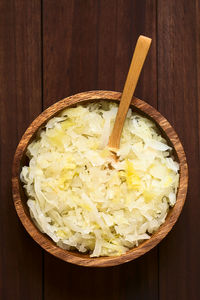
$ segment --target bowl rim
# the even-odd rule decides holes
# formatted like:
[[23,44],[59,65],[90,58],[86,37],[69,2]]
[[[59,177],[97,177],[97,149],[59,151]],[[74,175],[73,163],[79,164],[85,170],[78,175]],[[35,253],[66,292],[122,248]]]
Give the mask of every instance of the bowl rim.
[[76,104],[82,104],[86,102],[105,100],[108,101],[120,101],[121,96],[121,92],[111,91],[95,90],[76,94],[63,99],[55,103],[42,112],[29,126],[22,137],[16,149],[13,161],[12,174],[12,187],[13,199],[16,211],[23,225],[32,238],[45,250],[55,256],[67,262],[82,266],[95,267],[105,267],[118,265],[135,259],[149,251],[157,245],[170,231],[178,219],[183,207],[186,198],[188,185],[188,169],[185,152],[177,134],[166,118],[161,115],[158,111],[146,102],[135,97],[134,96],[130,105],[140,111],[155,122],[158,127],[163,131],[170,141],[177,155],[180,166],[180,172],[179,187],[177,193],[177,200],[174,206],[169,212],[164,223],[159,228],[151,237],[150,239],[142,243],[138,246],[128,251],[120,256],[91,258],[87,255],[65,250],[59,247],[45,234],[39,231],[31,219],[25,211],[20,191],[21,185],[19,177],[21,171],[20,166],[21,160],[28,145],[34,133],[48,120],[65,108],[70,107]]

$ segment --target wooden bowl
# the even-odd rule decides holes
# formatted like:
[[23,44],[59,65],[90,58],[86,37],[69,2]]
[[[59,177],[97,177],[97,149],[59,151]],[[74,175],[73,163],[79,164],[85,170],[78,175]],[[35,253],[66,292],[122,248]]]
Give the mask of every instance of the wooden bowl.
[[101,267],[118,265],[135,259],[147,252],[157,245],[167,234],[170,231],[177,220],[180,214],[185,201],[188,183],[188,169],[185,154],[181,143],[175,131],[166,119],[155,109],[145,102],[136,98],[132,99],[131,105],[134,110],[153,120],[161,131],[164,137],[173,148],[174,154],[180,165],[180,179],[176,203],[174,207],[170,209],[165,221],[156,232],[152,235],[150,239],[142,243],[137,247],[130,250],[121,256],[111,257],[107,257],[91,258],[87,255],[76,252],[64,250],[58,247],[47,235],[42,233],[37,229],[32,220],[26,203],[27,199],[24,190],[20,181],[20,173],[23,166],[27,163],[26,150],[28,145],[33,139],[38,129],[42,126],[51,118],[64,109],[79,103],[84,103],[94,101],[106,100],[119,102],[122,93],[109,91],[92,91],[90,92],[85,92],[71,96],[60,101],[51,106],[38,116],[27,129],[17,147],[13,163],[12,180],[13,196],[15,207],[18,215],[25,228],[34,240],[44,249],[55,256],[65,261],[79,265],[93,267]]

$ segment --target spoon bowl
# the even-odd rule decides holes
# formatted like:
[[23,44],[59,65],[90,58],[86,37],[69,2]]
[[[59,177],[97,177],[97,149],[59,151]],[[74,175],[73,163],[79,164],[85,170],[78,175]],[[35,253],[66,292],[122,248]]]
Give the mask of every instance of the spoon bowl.
[[78,265],[93,267],[104,267],[118,265],[133,260],[149,251],[154,247],[165,237],[175,224],[180,214],[184,204],[187,192],[188,180],[188,169],[185,154],[181,143],[175,131],[166,119],[154,108],[142,100],[133,97],[130,107],[135,111],[154,121],[157,126],[160,130],[163,136],[173,148],[173,153],[177,161],[180,165],[180,179],[177,194],[177,200],[173,208],[170,209],[165,221],[156,232],[152,235],[150,239],[142,243],[138,246],[128,251],[120,256],[110,257],[104,257],[92,258],[88,255],[73,251],[64,250],[59,247],[45,234],[39,231],[32,220],[30,216],[27,204],[27,198],[20,180],[20,173],[23,166],[27,164],[27,160],[26,153],[27,147],[35,137],[38,130],[44,126],[46,122],[64,109],[79,104],[84,104],[88,102],[93,102],[102,100],[119,102],[122,94],[118,92],[108,91],[92,91],[88,92],[85,92],[71,96],[60,101],[51,106],[42,113],[33,121],[24,134],[19,143],[14,156],[12,174],[12,187],[14,203],[17,213],[24,227],[31,236],[44,250],[65,261]]

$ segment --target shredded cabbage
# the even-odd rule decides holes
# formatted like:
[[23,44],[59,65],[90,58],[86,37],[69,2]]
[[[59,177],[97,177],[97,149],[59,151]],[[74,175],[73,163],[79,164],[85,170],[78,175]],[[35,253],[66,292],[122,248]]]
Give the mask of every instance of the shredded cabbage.
[[100,102],[69,108],[61,112],[58,116],[51,119],[43,129],[39,131],[35,140],[28,146],[27,153],[29,160],[29,165],[23,167],[20,176],[28,197],[27,203],[31,216],[38,228],[52,238],[59,247],[69,250],[77,250],[84,253],[89,252],[91,257],[120,255],[129,249],[139,245],[143,241],[149,239],[152,233],[156,231],[165,220],[170,206],[174,205],[176,201],[176,194],[179,181],[179,165],[173,158],[171,148],[162,136],[154,123],[146,118],[129,110],[122,135],[120,148],[118,152],[119,160],[115,162],[106,146],[113,126],[117,111],[117,104],[110,102],[100,101]]

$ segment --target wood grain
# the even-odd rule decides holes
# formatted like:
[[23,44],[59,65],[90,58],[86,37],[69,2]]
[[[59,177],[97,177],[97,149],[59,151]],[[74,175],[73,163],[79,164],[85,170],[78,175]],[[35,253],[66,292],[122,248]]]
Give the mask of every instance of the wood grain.
[[197,5],[200,1],[173,1],[168,2],[162,1],[158,1],[158,68],[159,88],[158,93],[159,109],[170,121],[175,127],[183,143],[186,153],[188,159],[189,169],[190,186],[186,203],[183,213],[177,225],[173,231],[159,247],[160,268],[159,272],[160,286],[160,299],[180,299],[184,300],[189,299],[200,299],[200,291],[199,287],[200,269],[199,250],[200,244],[199,237],[200,220],[199,216],[200,202],[199,204],[200,194],[199,176],[200,170],[199,152],[198,109],[199,97],[198,93],[197,70],[197,58],[199,46],[199,30],[197,26],[197,20],[199,20],[199,9]]
[[41,43],[40,45],[41,36],[40,1],[6,1],[0,1],[0,13],[1,11],[0,23],[0,130],[0,223],[0,299],[31,299],[42,299],[42,251],[27,234],[21,225],[14,209],[11,190],[11,171],[14,152],[17,144],[26,128],[30,123],[41,111]]
[[89,101],[97,101],[104,99],[109,101],[120,100],[121,96],[121,93],[109,91],[92,91],[90,92],[85,92],[71,96],[60,101],[51,106],[35,119],[25,132],[17,148],[13,163],[13,174],[12,178],[14,203],[19,217],[22,223],[33,239],[47,251],[57,257],[65,261],[82,266],[95,267],[104,267],[118,265],[136,258],[146,253],[158,244],[167,234],[171,229],[177,220],[183,207],[187,192],[188,174],[186,159],[183,148],[174,130],[165,118],[157,111],[152,107],[143,101],[136,98],[135,97],[131,103],[133,109],[149,117],[156,122],[156,123],[162,131],[165,138],[167,138],[169,142],[175,151],[174,155],[176,156],[180,166],[180,180],[177,195],[177,200],[175,205],[170,211],[165,222],[151,238],[135,248],[118,257],[105,257],[91,258],[87,255],[61,249],[51,240],[37,229],[30,217],[26,207],[26,203],[27,199],[24,192],[19,178],[22,166],[25,159],[27,146],[35,135],[35,134],[44,123],[63,109],[74,105],[78,103],[85,103]]

